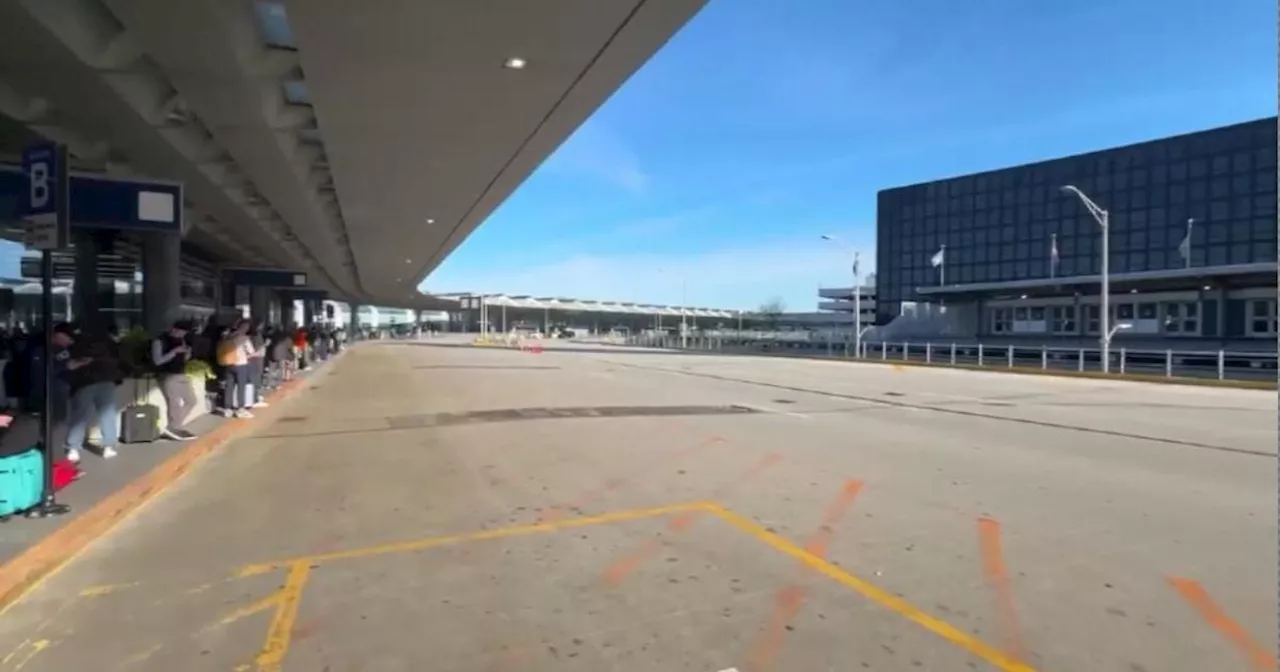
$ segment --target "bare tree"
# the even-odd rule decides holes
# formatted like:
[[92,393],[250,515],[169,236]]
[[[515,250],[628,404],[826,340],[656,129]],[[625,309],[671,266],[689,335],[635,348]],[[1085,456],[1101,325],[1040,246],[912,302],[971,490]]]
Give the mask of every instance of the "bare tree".
[[771,331],[776,331],[778,328],[785,310],[785,303],[778,297],[774,297],[760,306],[758,310],[758,315]]

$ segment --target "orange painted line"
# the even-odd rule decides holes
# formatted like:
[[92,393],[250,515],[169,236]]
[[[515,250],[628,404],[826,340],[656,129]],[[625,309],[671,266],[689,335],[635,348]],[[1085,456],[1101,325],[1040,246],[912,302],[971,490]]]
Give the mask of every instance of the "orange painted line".
[[716,436],[683,447],[671,453],[666,461],[656,461],[647,468],[625,476],[609,478],[600,486],[587,491],[571,502],[554,505],[545,509],[537,519],[537,523],[553,523],[575,513],[575,511],[633,482],[642,474],[657,468],[668,466],[672,463],[677,463],[691,456],[698,450],[707,446],[725,442],[724,438]]
[[1238,623],[1225,613],[1202,586],[1194,580],[1175,577],[1169,577],[1168,581],[1179,595],[1195,609],[1202,619],[1224,637],[1246,658],[1252,669],[1258,672],[1269,672],[1277,669],[1277,656],[1258,642]]
[[1001,631],[1005,652],[1015,659],[1021,661],[1027,660],[1027,650],[1013,594],[1012,584],[1003,554],[1000,523],[992,518],[980,517],[978,521],[979,548],[985,578],[994,595],[996,613]]
[[[94,542],[108,533],[149,501],[170,487],[206,456],[244,434],[252,425],[252,420],[228,419],[212,431],[189,443],[145,474],[72,517],[66,523],[0,566],[0,615],[6,611],[30,590],[71,562]],[[282,401],[300,389],[303,381],[296,379],[283,385],[268,398],[273,402]]]
[[[665,545],[665,540],[656,537],[649,539],[635,551],[619,559],[606,568],[603,578],[605,584],[610,587],[616,587],[637,570],[644,562],[658,553]],[[756,478],[764,471],[778,462],[782,457],[776,453],[770,453],[759,459],[738,477],[718,487],[712,499],[717,499],[730,489],[746,484]],[[667,529],[674,533],[686,531],[703,511],[685,511],[668,520]]]
[[[771,669],[783,647],[788,627],[801,611],[807,598],[807,590],[802,586],[794,583],[783,587],[775,594],[773,611],[766,627],[752,647],[748,659],[752,663],[747,667],[755,672]],[[835,528],[852,507],[863,486],[861,481],[848,478],[837,495],[828,505],[821,519],[821,524],[809,538],[804,547],[805,551],[821,559],[825,559]]]

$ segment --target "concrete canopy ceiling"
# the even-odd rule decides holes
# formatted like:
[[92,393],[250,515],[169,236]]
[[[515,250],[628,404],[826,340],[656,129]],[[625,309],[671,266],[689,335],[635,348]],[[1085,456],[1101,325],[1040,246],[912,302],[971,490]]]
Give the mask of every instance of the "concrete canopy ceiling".
[[[306,270],[313,286],[328,290],[338,299],[390,306],[442,308],[453,304],[418,293],[416,285],[467,237],[525,178],[704,4],[703,0],[212,0],[13,0],[0,3],[0,113],[49,138],[65,142],[76,157],[97,156],[111,173],[179,180],[185,184],[193,237],[227,257],[227,263]],[[523,70],[503,67],[510,57],[526,61]]]

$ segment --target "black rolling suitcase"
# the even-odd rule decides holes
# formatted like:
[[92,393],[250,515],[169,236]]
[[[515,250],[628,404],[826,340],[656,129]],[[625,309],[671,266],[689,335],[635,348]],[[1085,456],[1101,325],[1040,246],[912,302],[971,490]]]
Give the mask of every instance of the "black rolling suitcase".
[[[138,389],[138,383],[134,381],[134,401],[123,409],[121,419],[121,433],[120,438],[123,443],[147,443],[155,441],[160,438],[160,410],[158,406],[146,403],[145,397],[139,402]],[[149,392],[149,378],[143,378],[144,389]]]

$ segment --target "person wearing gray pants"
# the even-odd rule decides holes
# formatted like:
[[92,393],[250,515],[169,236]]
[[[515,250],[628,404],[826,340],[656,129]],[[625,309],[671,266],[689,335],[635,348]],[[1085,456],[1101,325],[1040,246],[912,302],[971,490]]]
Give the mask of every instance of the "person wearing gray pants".
[[186,364],[193,351],[186,341],[191,325],[183,320],[174,323],[166,333],[154,339],[151,344],[152,364],[158,376],[160,389],[167,407],[167,422],[160,434],[168,439],[184,441],[196,438],[194,434],[185,429],[186,421],[195,409],[198,401],[193,384],[186,374]]

